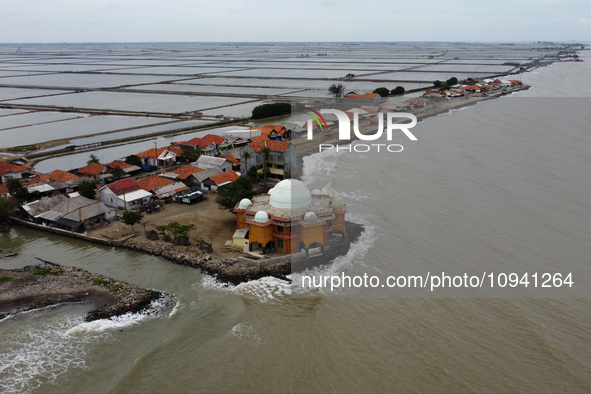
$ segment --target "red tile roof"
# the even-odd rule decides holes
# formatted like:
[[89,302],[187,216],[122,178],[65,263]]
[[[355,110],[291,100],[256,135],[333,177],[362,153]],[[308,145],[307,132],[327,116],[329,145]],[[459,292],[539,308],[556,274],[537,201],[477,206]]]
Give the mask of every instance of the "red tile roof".
[[188,165],[186,165],[175,170],[171,172],[180,175],[176,178],[180,180],[185,180],[191,175],[200,172],[205,171],[202,169],[194,166]]
[[171,149],[167,148],[160,148],[158,149],[150,149],[141,153],[137,154],[138,157],[143,158],[151,158],[156,159],[160,156],[166,151],[172,151]]
[[238,160],[235,156],[231,155],[227,156],[224,158],[228,160],[235,166],[239,166],[240,164],[240,160]]
[[272,150],[272,151],[283,152],[291,145],[290,142],[283,141],[265,140],[257,140],[247,144],[256,152],[260,152],[262,148],[266,146]]
[[378,96],[378,93],[367,93],[362,95],[354,94],[345,94],[344,97],[355,98],[374,98]]
[[109,189],[117,196],[135,191],[141,189],[141,187],[134,180],[130,178],[126,178],[107,185],[105,186]]
[[144,179],[140,180],[138,183],[141,188],[149,192],[157,188],[168,185],[173,184],[174,182],[168,179],[163,178],[159,176],[151,176],[151,177]]
[[106,165],[105,164],[95,163],[91,163],[86,166],[79,169],[78,172],[80,174],[92,176],[94,176],[98,175],[103,172],[103,171],[106,167]]
[[202,149],[206,149],[212,146],[214,142],[206,140],[205,139],[197,137],[187,141],[178,142],[177,145],[185,145],[196,146]]
[[204,140],[208,142],[212,142],[218,145],[222,144],[225,140],[225,138],[221,137],[222,136],[211,134],[209,134],[201,138]]
[[0,183],[0,195],[7,196],[8,194],[8,189],[6,183],[2,183],[1,185]]
[[79,179],[81,178],[78,176],[62,170],[57,169],[50,173],[41,175],[38,181],[42,181],[49,180],[57,182],[66,182]]
[[133,167],[134,165],[127,163],[124,161],[118,160],[116,160],[106,165],[108,166],[108,167],[113,169],[117,168],[122,169]]
[[233,182],[238,179],[239,179],[240,176],[234,171],[230,171],[214,176],[210,178],[215,184],[219,186],[224,184],[228,182]]
[[28,170],[28,168],[23,166],[14,164],[4,161],[0,161],[0,176],[10,173],[16,173],[23,172]]

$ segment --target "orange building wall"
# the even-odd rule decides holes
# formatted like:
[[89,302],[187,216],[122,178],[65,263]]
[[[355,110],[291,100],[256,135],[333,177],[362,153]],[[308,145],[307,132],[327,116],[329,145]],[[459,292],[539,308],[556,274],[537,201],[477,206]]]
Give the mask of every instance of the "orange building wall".
[[339,230],[346,234],[345,218],[345,214],[343,213],[339,213],[335,212],[335,217],[332,222],[333,230]]
[[245,213],[243,212],[236,212],[237,228],[238,229],[244,228],[248,226],[246,224]]
[[270,223],[262,226],[257,224],[250,224],[249,235],[249,239],[250,243],[255,242],[259,242],[261,245],[266,246],[268,242],[274,240],[273,234],[273,227]]
[[320,244],[324,244],[324,230],[323,232],[324,227],[323,222],[319,224],[314,226],[301,226],[301,240],[306,248],[312,244],[316,242]]

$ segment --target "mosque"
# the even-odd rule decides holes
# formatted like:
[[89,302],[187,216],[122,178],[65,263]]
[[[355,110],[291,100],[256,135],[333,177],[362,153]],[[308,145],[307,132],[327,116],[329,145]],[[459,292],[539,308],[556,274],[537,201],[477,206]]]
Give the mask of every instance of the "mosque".
[[324,244],[331,238],[346,235],[345,221],[346,207],[343,203],[317,190],[310,191],[304,183],[295,179],[287,179],[280,182],[266,194],[255,196],[252,201],[248,199],[241,200],[235,208],[237,227],[233,242],[234,248],[238,250],[251,251],[261,249],[263,255],[274,250],[286,253],[295,253],[315,247],[323,248]]

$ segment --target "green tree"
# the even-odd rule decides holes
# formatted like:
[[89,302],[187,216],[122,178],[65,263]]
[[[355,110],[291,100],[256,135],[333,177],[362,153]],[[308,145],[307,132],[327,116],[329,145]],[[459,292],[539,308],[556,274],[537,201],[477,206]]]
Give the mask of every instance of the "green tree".
[[95,154],[91,154],[90,157],[90,158],[87,162],[87,164],[95,163],[99,163],[99,159]]
[[433,83],[433,86],[436,87],[440,87],[442,84],[443,83],[439,80],[435,80]]
[[132,231],[134,231],[135,232],[133,228],[134,225],[141,222],[143,218],[143,214],[139,212],[135,211],[124,211],[121,217],[121,219],[126,225],[130,225],[132,227]]
[[388,96],[390,91],[387,88],[383,87],[379,87],[374,90],[373,93],[377,93],[378,94],[382,97],[386,97]]
[[390,93],[392,95],[400,95],[405,93],[405,88],[401,86],[397,86],[397,87],[393,89]]
[[447,84],[442,84],[444,85],[441,85],[439,89],[440,91],[449,90],[450,88],[451,87]]
[[12,195],[21,188],[22,188],[22,186],[19,180],[11,177],[9,178],[8,178],[6,182],[6,186],[8,190],[8,192]]
[[456,77],[453,77],[449,78],[446,82],[447,85],[454,85],[458,83],[458,81]]
[[258,182],[259,174],[258,170],[256,166],[257,165],[252,165],[247,171],[247,175],[256,182]]
[[245,162],[245,168],[248,168],[248,161],[252,156],[250,152],[248,151],[242,151],[242,158],[244,158]]
[[118,167],[115,167],[111,172],[112,177],[113,175],[114,180],[118,180],[122,178],[126,175],[125,171]]
[[10,194],[20,202],[27,201],[30,197],[27,189],[21,184],[20,180],[11,177],[7,179],[6,184],[8,190]]
[[180,155],[185,158],[186,158],[192,162],[194,162],[198,160],[201,155],[201,151],[198,147],[197,149],[191,149],[183,150],[182,154]]
[[342,97],[344,93],[345,87],[343,84],[332,84],[328,89],[328,95],[332,96],[334,98],[338,98]]
[[88,181],[83,181],[78,184],[80,185],[79,186],[78,193],[82,196],[90,199],[94,199],[96,195],[96,186],[94,182]]
[[20,202],[24,202],[29,200],[30,196],[28,191],[25,187],[21,187],[13,194],[12,194],[14,198],[15,198]]
[[17,202],[14,198],[0,197],[0,223],[6,222],[8,219],[10,215],[14,213],[17,206]]
[[141,158],[140,158],[136,155],[130,155],[126,157],[125,160],[126,163],[140,167],[144,166],[143,165]]
[[271,117],[275,116],[286,115],[291,113],[291,104],[287,103],[274,103],[272,104],[266,104],[260,105],[256,107],[252,110],[252,119],[259,119]]
[[263,148],[262,146],[260,153],[262,154],[263,158],[263,181],[266,185],[268,163],[270,159],[271,150],[268,146],[264,146]]
[[254,195],[252,183],[248,177],[241,177],[225,187],[218,190],[218,196],[215,201],[222,207],[231,211],[232,212],[237,203],[246,198],[251,199]]

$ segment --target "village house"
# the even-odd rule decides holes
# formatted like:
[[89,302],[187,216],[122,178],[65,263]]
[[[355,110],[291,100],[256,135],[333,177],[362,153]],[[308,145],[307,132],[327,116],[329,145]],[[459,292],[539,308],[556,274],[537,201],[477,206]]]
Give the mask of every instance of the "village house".
[[216,143],[210,140],[205,140],[205,139],[197,137],[187,141],[182,141],[175,144],[183,150],[194,150],[199,149],[202,156],[215,156],[219,153]]
[[[291,143],[283,141],[263,140],[258,140],[247,145],[242,151],[241,164],[241,174],[245,175],[252,166],[256,167],[258,171],[262,171],[264,166],[265,160],[262,150],[266,147],[270,149],[267,165],[269,172],[268,178],[281,179],[290,178],[295,167],[296,159],[296,149]],[[245,156],[246,152],[249,157],[246,160]]]
[[58,195],[50,198],[46,198],[25,204],[21,208],[21,215],[26,218],[36,223],[64,229],[71,231],[81,232],[92,229],[101,223],[111,221],[116,217],[116,210],[107,207],[104,203],[81,196],[76,196],[71,198],[67,198],[63,195]]
[[20,165],[14,164],[4,161],[0,161],[0,173],[1,183],[6,182],[9,178],[19,179],[28,178],[29,174],[28,168]]
[[216,190],[220,188],[224,187],[241,177],[234,171],[230,170],[230,171],[220,174],[212,176],[204,181],[205,186],[211,190]]
[[312,248],[318,248],[322,250],[326,242],[332,237],[341,237],[346,234],[345,220],[346,208],[344,204],[317,190],[311,192],[303,182],[293,179],[285,179],[279,183],[266,194],[255,196],[252,200],[244,199],[237,204],[234,210],[237,222],[237,230],[233,238],[234,248],[238,250],[249,251],[260,249],[262,254],[275,250],[286,253],[295,253]]
[[163,177],[159,176],[152,176],[138,181],[138,185],[144,190],[151,193],[158,198],[163,199],[168,198],[180,191],[188,189],[188,188],[184,183],[167,179]]
[[163,166],[171,166],[176,163],[177,153],[174,148],[155,148],[139,153],[137,156],[141,159],[144,166],[160,167]]
[[108,169],[107,165],[98,163],[91,163],[77,170],[77,172],[79,175],[95,179],[96,180],[100,179],[101,177],[105,178],[105,174],[108,177],[113,177],[108,174],[106,174]]
[[222,157],[218,157],[200,156],[196,163],[197,167],[205,170],[207,169],[216,168],[223,172],[232,171],[232,162]]
[[197,187],[201,190],[211,190],[211,186],[213,183],[209,181],[210,178],[217,175],[224,174],[221,170],[217,168],[211,168],[206,170],[190,175],[187,180],[188,185]]
[[104,186],[98,190],[101,201],[106,205],[112,207],[127,210],[134,209],[149,203],[152,198],[152,194],[142,189],[135,181],[130,178],[126,178]]
[[120,160],[116,160],[112,162],[107,164],[108,170],[108,172],[112,172],[117,169],[123,171],[126,175],[131,176],[135,174],[136,174],[142,170],[141,167],[127,163],[124,161]]

